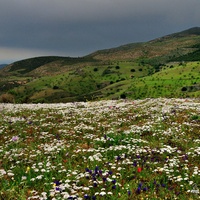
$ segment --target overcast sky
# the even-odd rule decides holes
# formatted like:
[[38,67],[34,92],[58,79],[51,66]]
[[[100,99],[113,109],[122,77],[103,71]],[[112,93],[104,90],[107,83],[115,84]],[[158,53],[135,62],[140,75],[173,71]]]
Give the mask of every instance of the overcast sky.
[[115,47],[129,43],[148,41],[165,35],[181,31],[193,27],[200,26],[200,0],[0,0],[0,63],[8,63],[27,58],[38,56],[52,55],[63,56],[84,56],[97,50]]

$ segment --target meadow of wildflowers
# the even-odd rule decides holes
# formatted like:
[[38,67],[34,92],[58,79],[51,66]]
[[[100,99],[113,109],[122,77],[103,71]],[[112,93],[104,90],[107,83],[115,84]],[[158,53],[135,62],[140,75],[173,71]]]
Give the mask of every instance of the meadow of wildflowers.
[[64,104],[0,104],[0,199],[30,200],[35,199],[41,200],[82,199],[109,199],[113,200],[148,199],[198,199],[200,194],[200,99],[168,99],[160,98],[131,101],[125,100],[68,103]]

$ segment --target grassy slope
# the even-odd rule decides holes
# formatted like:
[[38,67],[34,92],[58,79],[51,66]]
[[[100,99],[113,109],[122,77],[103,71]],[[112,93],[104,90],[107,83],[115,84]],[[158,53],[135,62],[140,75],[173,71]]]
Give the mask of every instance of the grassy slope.
[[[185,96],[194,97],[198,97],[200,94],[200,67],[198,62],[190,62],[183,65],[176,63],[174,63],[163,67],[161,71],[149,76],[148,75],[151,70],[151,66],[139,66],[139,64],[134,62],[119,62],[109,66],[105,65],[97,67],[93,66],[88,66],[81,69],[75,70],[51,77],[48,76],[37,79],[23,86],[19,87],[12,91],[17,97],[18,101],[25,100],[32,102],[58,102],[81,101],[101,98],[108,99],[114,99],[118,98],[123,94],[130,98],[136,99],[150,97],[187,97]],[[133,68],[136,72],[130,72]],[[95,67],[99,70],[94,71]],[[184,86],[186,90],[182,91]],[[119,65],[119,69],[115,67]]]
[[[44,98],[48,101],[65,101],[63,102],[71,101],[71,97],[76,98],[73,100],[84,100],[93,98],[97,98],[98,95],[102,96],[109,95],[101,92],[111,85],[117,90],[119,90],[118,85],[125,80],[131,80],[131,75],[135,77],[142,77],[148,74],[151,67],[147,65],[145,66],[139,66],[139,64],[134,62],[117,62],[112,65],[92,66],[88,66],[71,70],[65,73],[54,76],[48,76],[39,78],[32,81],[23,86],[19,87],[10,92],[16,95],[18,99],[25,98],[25,96],[29,97],[31,101]],[[135,72],[131,72],[134,68]],[[142,69],[142,71],[139,70]]]
[[194,46],[195,44],[199,44],[200,42],[200,36],[198,35],[190,35],[182,37],[176,37],[172,35],[173,36],[167,36],[153,40],[148,42],[135,44],[130,44],[111,49],[98,51],[90,55],[92,58],[107,61],[111,61],[116,60],[114,61],[123,60],[148,59],[152,59],[154,60],[159,59],[159,62],[166,62],[174,58],[182,56],[192,52],[196,50]]
[[67,67],[73,66],[77,64],[83,64],[89,62],[93,62],[97,61],[92,58],[86,57],[77,58],[69,57],[48,56],[43,56],[45,57],[39,57],[26,59],[21,61],[18,61],[14,63],[9,65],[3,69],[0,70],[0,76],[9,76],[13,75],[18,76],[30,76],[28,75],[35,76],[43,76],[47,75],[46,72],[47,70],[49,74],[53,74],[57,71],[61,71],[59,72],[61,73],[66,70]]
[[[190,62],[183,65],[174,64],[174,68],[167,67],[161,71],[152,75],[153,76],[148,76],[138,80],[134,80],[132,83],[132,86],[130,90],[132,92],[129,96],[133,98],[157,97],[199,97],[200,95],[200,64],[197,62]],[[182,89],[185,87],[187,89]]]

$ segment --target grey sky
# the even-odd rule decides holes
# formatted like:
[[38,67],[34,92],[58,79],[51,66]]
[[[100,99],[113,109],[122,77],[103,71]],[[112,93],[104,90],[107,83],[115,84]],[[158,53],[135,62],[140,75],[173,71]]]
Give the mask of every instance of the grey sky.
[[86,55],[100,49],[110,48],[133,42],[147,41],[162,36],[187,29],[196,26],[200,26],[200,0],[0,0],[0,63],[11,62],[31,57],[47,55],[72,56],[81,56]]

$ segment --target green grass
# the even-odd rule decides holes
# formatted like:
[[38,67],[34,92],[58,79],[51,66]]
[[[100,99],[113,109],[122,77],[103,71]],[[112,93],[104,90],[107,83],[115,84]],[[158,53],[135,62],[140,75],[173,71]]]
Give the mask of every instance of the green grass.
[[[182,65],[174,64],[173,68],[168,67],[153,75],[148,77],[148,76],[138,80],[133,80],[132,84],[132,88],[128,90],[133,92],[131,93],[134,93],[129,96],[133,98],[160,97],[198,97],[200,94],[199,88],[200,80],[200,70],[199,63],[197,62],[188,62],[190,63],[186,63],[183,67]],[[188,88],[185,90],[182,88],[184,87]]]
[[[97,66],[93,65],[74,69],[59,75],[42,77],[35,79],[30,79],[31,81],[19,87],[10,90],[11,94],[15,95],[16,102],[60,102],[81,101],[99,99],[118,99],[123,93],[127,97],[133,99],[165,97],[196,97],[200,96],[200,71],[199,62],[177,63],[168,63],[168,65],[161,66],[159,72],[151,74],[154,69],[149,65],[147,65],[136,62],[112,62],[111,65],[101,65]],[[11,80],[15,80],[13,76]]]
[[[104,97],[108,96],[106,91],[104,95],[104,90],[112,84],[119,91],[118,84],[120,82],[126,83],[123,81],[128,79],[127,83],[129,83],[129,80],[134,77],[142,77],[147,75],[152,67],[147,65],[142,66],[135,62],[118,62],[116,63],[112,63],[112,65],[103,65],[91,66],[89,65],[84,67],[72,69],[68,72],[62,74],[51,76],[47,76],[35,79],[20,87],[15,88],[9,92],[15,95],[16,102],[20,102],[24,100],[23,96],[27,95],[29,102],[40,101],[53,102],[58,101],[70,101],[72,96],[76,100],[84,100],[84,96],[90,99],[94,97],[94,98],[98,98],[95,94],[101,93]],[[132,68],[136,71],[131,72]],[[96,71],[93,69],[97,69]],[[118,92],[115,93],[118,94]]]

